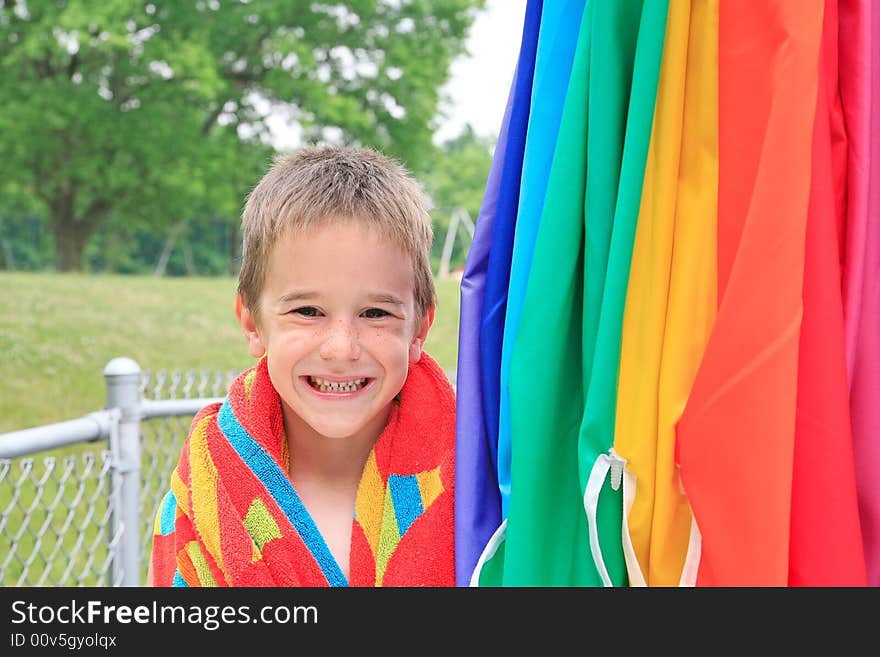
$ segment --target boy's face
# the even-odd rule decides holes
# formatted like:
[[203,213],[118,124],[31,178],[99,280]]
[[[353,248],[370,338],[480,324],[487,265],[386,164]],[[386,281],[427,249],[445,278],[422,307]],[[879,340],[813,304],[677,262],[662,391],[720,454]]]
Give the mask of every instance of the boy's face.
[[424,319],[415,316],[414,275],[411,261],[404,251],[361,222],[352,220],[332,224],[307,233],[288,231],[271,249],[258,317],[254,318],[237,299],[236,308],[254,358],[266,353],[269,375],[282,400],[286,428],[294,431],[303,421],[321,436],[329,438],[362,437],[376,439],[386,424],[391,402],[404,385],[410,362],[418,362],[433,315],[433,308]]

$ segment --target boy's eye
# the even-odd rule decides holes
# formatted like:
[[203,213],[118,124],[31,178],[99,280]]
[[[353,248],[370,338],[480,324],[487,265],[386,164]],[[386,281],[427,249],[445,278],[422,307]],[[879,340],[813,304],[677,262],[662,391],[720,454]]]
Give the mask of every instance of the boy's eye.
[[304,317],[316,317],[320,314],[317,308],[313,307],[301,307],[293,310],[292,312],[296,314],[300,315]]
[[371,308],[363,311],[363,316],[369,319],[380,319],[391,315],[383,309],[377,308]]

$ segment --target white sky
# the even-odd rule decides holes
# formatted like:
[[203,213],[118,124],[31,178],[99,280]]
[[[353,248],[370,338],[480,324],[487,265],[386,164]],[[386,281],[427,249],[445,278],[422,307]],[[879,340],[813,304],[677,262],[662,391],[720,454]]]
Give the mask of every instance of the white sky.
[[447,113],[449,117],[435,136],[435,142],[441,142],[459,134],[465,123],[470,123],[478,134],[497,138],[506,104],[508,94],[520,48],[526,0],[488,0],[487,7],[472,25],[467,46],[468,52],[452,64],[450,81],[443,90],[452,96],[452,106]]

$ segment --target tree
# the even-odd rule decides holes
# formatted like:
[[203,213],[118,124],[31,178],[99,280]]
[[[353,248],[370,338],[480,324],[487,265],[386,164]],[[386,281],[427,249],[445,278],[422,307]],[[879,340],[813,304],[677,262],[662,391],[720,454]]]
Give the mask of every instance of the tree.
[[[436,238],[432,252],[434,257],[439,259],[452,213],[457,208],[463,208],[475,223],[481,206],[492,158],[492,150],[497,140],[476,134],[470,125],[466,125],[460,135],[443,143],[441,147],[442,154],[431,162],[420,175],[434,204],[433,220]],[[452,251],[451,264],[463,266],[467,253],[467,244],[462,245],[461,240],[457,240],[458,247]]]
[[291,125],[300,126],[304,140],[333,139],[376,146],[416,168],[432,153],[431,137],[440,86],[446,81],[451,60],[463,50],[463,39],[481,0],[353,0],[342,5],[296,0],[152,0],[0,0],[0,133],[0,175],[28,189],[45,207],[54,236],[57,270],[80,270],[84,246],[94,232],[111,218],[127,221],[136,218],[157,225],[174,223],[207,206],[241,207],[241,191],[254,183],[269,160],[269,118],[285,114]]

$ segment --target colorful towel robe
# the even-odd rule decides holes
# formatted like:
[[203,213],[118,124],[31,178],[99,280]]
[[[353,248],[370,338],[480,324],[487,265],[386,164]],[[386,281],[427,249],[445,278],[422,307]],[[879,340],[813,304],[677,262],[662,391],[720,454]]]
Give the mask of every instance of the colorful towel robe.
[[290,481],[280,400],[270,381],[265,358],[235,379],[224,402],[205,407],[194,419],[178,465],[171,475],[171,490],[164,496],[155,519],[152,565],[155,586],[454,586],[453,492],[455,416],[455,395],[441,368],[426,354],[419,363],[412,365],[406,382],[393,408],[387,426],[368,457],[357,492],[350,551],[350,575],[347,581]]

